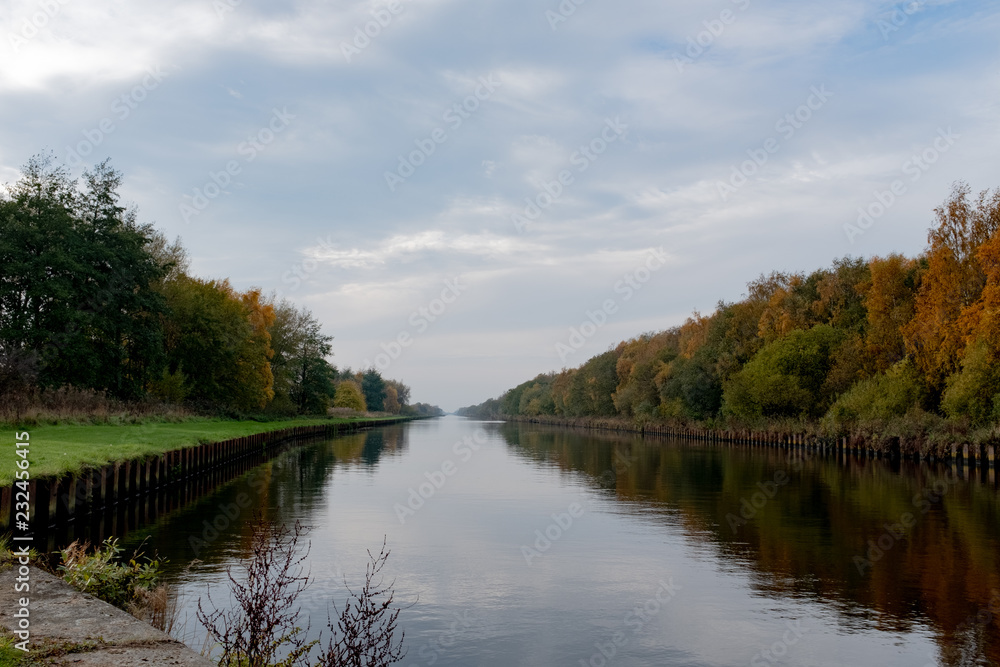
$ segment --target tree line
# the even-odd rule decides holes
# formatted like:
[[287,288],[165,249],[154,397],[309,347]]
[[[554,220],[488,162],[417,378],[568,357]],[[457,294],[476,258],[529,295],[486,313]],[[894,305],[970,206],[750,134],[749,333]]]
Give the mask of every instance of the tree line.
[[989,438],[1000,419],[1000,189],[973,194],[967,184],[956,183],[945,202],[936,209],[926,249],[914,259],[897,254],[867,259],[845,257],[811,273],[772,272],[749,283],[745,299],[731,303],[720,302],[710,315],[693,314],[682,325],[625,341],[575,368],[541,375],[460,414],[478,417],[528,416],[601,417],[672,421],[721,427],[734,423],[760,425],[777,419],[815,422],[828,432],[847,433],[862,429],[905,432],[963,429]]
[[76,180],[49,155],[39,155],[24,165],[20,179],[0,193],[0,402],[28,402],[40,392],[60,387],[97,391],[123,401],[160,401],[229,416],[319,414],[333,407],[410,414],[435,414],[435,406],[410,405],[410,388],[396,380],[382,378],[377,370],[339,370],[329,361],[332,340],[308,309],[263,293],[258,287],[239,292],[227,279],[205,279],[190,274],[188,255],[179,240],[172,242],[150,225],[138,222],[136,210],[121,204],[122,175],[105,160]]

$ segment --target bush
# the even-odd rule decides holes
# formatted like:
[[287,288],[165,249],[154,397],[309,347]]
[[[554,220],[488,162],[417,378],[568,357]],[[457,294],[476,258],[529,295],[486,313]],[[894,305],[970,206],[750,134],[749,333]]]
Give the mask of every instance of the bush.
[[962,362],[962,369],[949,377],[947,381],[947,388],[942,398],[942,407],[947,415],[954,419],[967,418],[974,424],[985,424],[1000,417],[1000,366],[991,362],[989,349],[985,343],[977,342],[969,347]]
[[830,397],[821,391],[831,367],[833,354],[845,334],[829,325],[818,325],[808,330],[796,330],[762,348],[725,386],[723,397],[725,415],[746,419],[756,419],[762,417],[815,417],[822,413]]
[[361,412],[365,412],[367,408],[364,396],[359,386],[353,381],[347,380],[341,382],[336,389],[333,408],[347,408]]
[[61,551],[62,564],[57,567],[63,579],[82,592],[90,594],[156,626],[165,630],[171,619],[167,610],[169,606],[166,588],[158,585],[160,560],[145,558],[145,562],[138,562],[143,558],[140,550],[127,564],[116,562],[123,549],[118,546],[117,539],[109,538],[103,544],[103,548],[97,548],[92,554],[88,554],[89,544],[76,541]]
[[318,667],[386,667],[403,659],[403,633],[396,637],[399,608],[395,606],[393,584],[383,582],[381,571],[390,556],[385,543],[377,556],[370,552],[364,586],[357,592],[348,589],[350,595],[336,621],[329,619],[327,627],[332,636],[324,648],[320,639],[308,641],[304,637],[309,632],[298,625],[301,612],[295,603],[312,581],[301,565],[308,557],[308,548],[304,552],[297,546],[307,530],[297,521],[292,529],[270,521],[256,513],[250,523],[250,555],[241,561],[238,568],[228,567],[227,574],[236,605],[205,611],[199,599],[197,617],[223,651],[218,663],[224,667],[296,667],[309,665],[312,648],[319,646]]
[[680,356],[671,362],[657,377],[661,401],[659,412],[661,417],[700,420],[716,415],[721,405],[722,393],[721,383],[713,371],[711,361],[700,354],[691,360]]
[[894,365],[886,372],[861,381],[842,394],[831,407],[824,418],[824,424],[833,430],[839,430],[863,422],[875,420],[889,420],[906,415],[912,408],[919,406],[925,396],[925,390],[918,370],[910,359],[906,359]]

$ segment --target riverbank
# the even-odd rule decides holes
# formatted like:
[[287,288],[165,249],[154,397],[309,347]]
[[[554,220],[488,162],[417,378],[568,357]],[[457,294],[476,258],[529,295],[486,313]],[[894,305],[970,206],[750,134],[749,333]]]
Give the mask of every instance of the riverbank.
[[[0,625],[4,636],[0,643],[0,667],[18,667],[25,665],[70,665],[105,667],[131,667],[136,664],[169,665],[188,667],[209,667],[215,663],[146,623],[107,603],[77,590],[63,580],[30,565],[26,576],[13,569],[0,573]],[[13,646],[23,640],[12,633],[23,629],[17,610],[28,610],[28,653]],[[27,580],[30,590],[15,593],[15,583]],[[17,601],[23,598],[30,599],[30,606],[24,607]]]
[[134,424],[74,424],[42,425],[19,429],[8,428],[0,429],[0,442],[10,446],[10,456],[0,457],[0,485],[7,486],[13,481],[19,459],[14,452],[15,433],[27,433],[29,470],[31,478],[49,477],[54,478],[123,461],[151,457],[196,445],[229,440],[299,427],[342,425],[371,421],[384,421],[388,423],[410,419],[406,417],[372,417],[342,418],[320,417],[291,419],[267,422],[196,418],[173,422],[149,422]]
[[920,431],[909,436],[889,435],[874,433],[855,433],[844,436],[831,436],[823,432],[819,426],[807,423],[772,424],[761,428],[716,428],[635,421],[618,418],[571,418],[543,415],[539,416],[506,416],[498,418],[513,422],[542,424],[560,427],[628,433],[646,436],[664,436],[707,441],[782,446],[795,446],[852,451],[868,455],[918,459],[963,460],[981,467],[994,467],[1000,443],[991,440],[969,439],[958,437],[950,439],[932,438]]
[[[122,536],[188,504],[293,447],[309,442],[407,421],[414,418],[394,416],[377,419],[326,419],[310,425],[308,420],[296,420],[293,425],[275,430],[257,427],[252,434],[223,440],[199,438],[200,444],[178,447],[176,437],[160,447],[161,452],[121,458],[103,465],[87,465],[78,472],[64,472],[56,476],[31,474],[29,479],[0,487],[0,532],[16,526],[22,531],[30,527],[36,548],[47,552],[79,539],[95,544],[110,536]],[[48,443],[20,432],[19,448],[11,455],[19,461],[25,461],[16,455],[23,451],[45,449]],[[284,424],[272,421],[268,427]]]

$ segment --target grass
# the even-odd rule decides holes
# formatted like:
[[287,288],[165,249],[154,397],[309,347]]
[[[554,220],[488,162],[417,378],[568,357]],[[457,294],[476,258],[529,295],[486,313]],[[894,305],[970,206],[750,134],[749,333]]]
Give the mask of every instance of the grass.
[[30,652],[26,653],[18,649],[13,645],[21,640],[4,628],[0,628],[0,667],[33,667],[54,664],[53,660],[74,653],[84,653],[92,651],[100,646],[95,642],[72,642],[32,637],[28,644]]
[[7,452],[0,460],[0,485],[9,485],[13,480],[19,458],[15,452],[15,432],[27,431],[30,435],[28,460],[31,478],[76,473],[87,467],[100,467],[112,462],[136,459],[206,442],[216,442],[255,434],[275,431],[291,427],[353,422],[359,419],[321,417],[278,420],[269,422],[240,421],[206,418],[193,418],[179,422],[152,422],[135,424],[41,425],[16,429],[9,427],[0,428],[0,451]]

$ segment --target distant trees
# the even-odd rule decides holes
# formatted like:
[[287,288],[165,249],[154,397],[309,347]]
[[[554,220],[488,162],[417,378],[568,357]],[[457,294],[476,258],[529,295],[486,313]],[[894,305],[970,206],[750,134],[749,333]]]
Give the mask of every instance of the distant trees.
[[463,409],[460,414],[485,418],[507,415],[615,416],[633,419],[714,420],[821,419],[833,429],[848,428],[862,422],[931,413],[973,426],[1000,423],[1000,189],[973,196],[968,186],[959,182],[936,212],[925,253],[913,259],[896,254],[868,259],[846,257],[810,274],[773,272],[750,282],[744,300],[720,304],[710,316],[696,313],[678,328],[641,335],[596,356],[578,368],[540,375],[478,406]]
[[418,402],[411,405],[403,406],[402,414],[413,417],[437,417],[446,414],[440,407],[424,403]]

